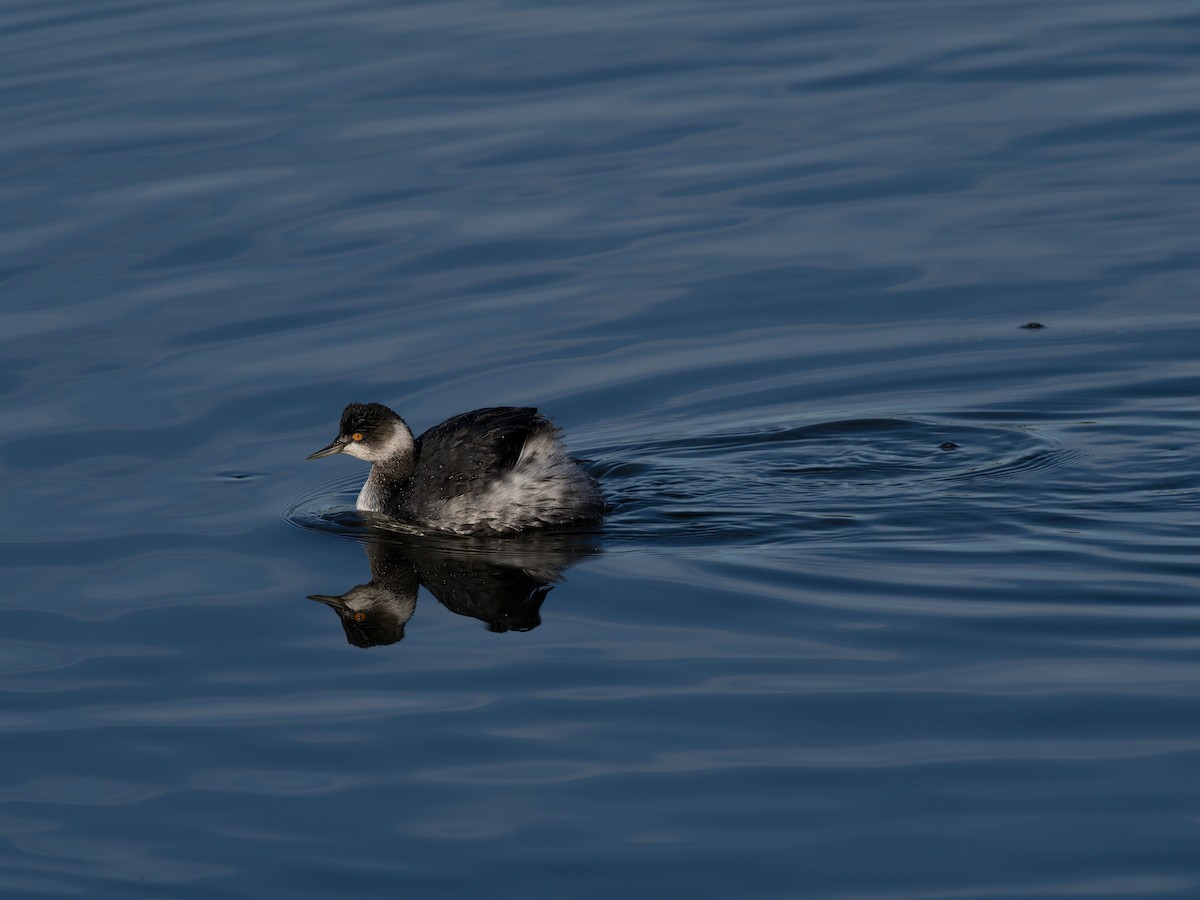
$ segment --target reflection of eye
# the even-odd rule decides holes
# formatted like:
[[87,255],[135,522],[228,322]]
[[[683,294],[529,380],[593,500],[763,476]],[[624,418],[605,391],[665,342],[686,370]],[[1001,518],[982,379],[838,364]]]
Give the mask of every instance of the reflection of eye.
[[357,432],[351,435],[353,441],[358,442],[363,440],[363,434]]
[[356,622],[360,623],[366,620],[366,614],[362,612],[355,612],[354,618]]

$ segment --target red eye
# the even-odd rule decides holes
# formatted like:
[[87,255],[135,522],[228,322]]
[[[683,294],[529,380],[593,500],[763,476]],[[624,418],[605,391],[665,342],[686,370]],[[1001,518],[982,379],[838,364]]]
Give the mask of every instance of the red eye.
[[356,612],[354,616],[354,620],[359,623],[360,623],[366,620],[366,614],[362,612]]

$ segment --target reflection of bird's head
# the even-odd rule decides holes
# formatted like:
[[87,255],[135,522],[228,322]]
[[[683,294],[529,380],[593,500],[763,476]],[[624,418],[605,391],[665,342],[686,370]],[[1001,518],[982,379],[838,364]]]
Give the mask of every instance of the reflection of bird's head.
[[349,643],[359,647],[367,647],[391,644],[404,638],[405,625],[412,615],[415,608],[415,591],[412,597],[400,595],[376,583],[372,582],[354,587],[341,596],[321,595],[310,595],[309,599],[320,602],[335,610],[339,616]]

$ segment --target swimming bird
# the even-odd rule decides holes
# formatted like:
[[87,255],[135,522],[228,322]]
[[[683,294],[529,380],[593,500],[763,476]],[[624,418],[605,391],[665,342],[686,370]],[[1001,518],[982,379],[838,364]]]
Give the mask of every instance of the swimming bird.
[[406,422],[390,408],[378,403],[350,403],[343,412],[337,437],[326,447],[308,456],[309,460],[343,452],[373,464],[356,504],[359,510],[381,513],[425,528],[462,534],[505,534],[539,528],[599,521],[608,508],[596,480],[564,450],[557,427],[531,407],[483,408],[457,415],[415,437]]

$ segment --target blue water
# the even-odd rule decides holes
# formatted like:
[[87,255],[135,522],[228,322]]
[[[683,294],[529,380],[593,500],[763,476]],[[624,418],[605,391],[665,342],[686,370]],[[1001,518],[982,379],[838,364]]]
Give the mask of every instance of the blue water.
[[[162,3],[13,0],[0,8],[0,504],[0,894],[27,897],[728,897],[1193,896],[1200,894],[1200,307],[1200,15],[1191,3],[546,3],[329,0]],[[365,468],[345,457],[311,462],[349,401],[384,401],[420,430],[462,410],[501,403],[540,406],[602,482],[615,511],[600,530],[507,542],[457,541],[377,530],[352,511]]]

